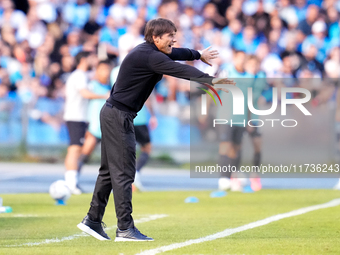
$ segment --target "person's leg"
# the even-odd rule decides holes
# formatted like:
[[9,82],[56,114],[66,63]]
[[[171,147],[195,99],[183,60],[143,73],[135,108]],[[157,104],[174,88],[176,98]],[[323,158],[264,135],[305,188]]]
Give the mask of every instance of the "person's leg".
[[79,145],[74,144],[69,146],[68,145],[67,153],[65,159],[65,166],[66,170],[70,170],[77,169],[77,160],[81,152],[81,146]]
[[76,226],[83,231],[99,240],[110,240],[110,239],[105,232],[102,225],[102,221],[105,210],[112,188],[111,179],[109,170],[105,145],[106,144],[102,143],[101,165],[95,186],[93,194],[90,208],[86,216],[81,223]]
[[[131,186],[133,182],[135,173],[135,152],[136,148],[135,136],[133,126],[133,122],[134,114],[121,111],[107,103],[103,108],[100,115],[102,135],[102,163],[97,180],[88,216],[92,221],[101,222],[104,214],[111,188],[113,188],[113,192],[116,214],[118,220],[116,237],[115,241],[131,241],[131,239],[139,241],[149,241],[154,240],[142,234],[134,227],[134,222],[132,216],[132,190]],[[86,216],[81,224],[91,226],[92,222],[88,222]],[[101,237],[106,235],[102,229],[98,227],[98,233],[102,233]],[[88,233],[97,238],[95,233],[88,231]]]
[[[230,164],[230,169],[236,171],[238,170],[241,158],[240,152],[242,139],[245,128],[243,127],[239,127],[235,126],[231,127],[227,125],[225,129],[226,134],[224,138],[227,142],[221,142],[219,148],[219,153],[220,157],[218,163],[229,167]],[[230,188],[235,191],[236,191],[235,185],[230,181],[232,173],[232,171],[228,171],[221,174],[221,178],[219,180],[219,189],[225,190]]]
[[260,131],[259,133],[259,128],[255,128],[253,132],[250,135],[251,137],[254,150],[254,154],[253,163],[254,166],[260,166],[261,162],[261,158],[262,142],[262,137]]
[[133,186],[134,184],[134,190],[144,191],[145,189],[142,182],[141,177],[141,170],[146,163],[148,162],[150,153],[151,151],[151,143],[148,143],[141,146],[141,151],[136,163],[136,172],[134,181]]
[[[262,138],[261,133],[260,133],[258,128],[255,128],[252,133],[250,133],[254,150],[253,165],[259,167],[261,163],[261,158],[262,142]],[[250,177],[251,187],[254,191],[258,191],[262,189],[262,186],[261,181],[258,174],[255,172],[254,172],[250,174]]]
[[[153,241],[153,239],[144,235],[134,226],[134,222],[132,216],[132,184],[134,180],[136,171],[136,140],[133,123],[133,118],[137,115],[130,113],[120,111],[114,107],[115,108],[109,109],[116,113],[110,115],[116,115],[117,119],[115,128],[109,130],[114,130],[115,133],[120,132],[118,136],[112,137],[111,135],[109,138],[103,134],[103,139],[108,139],[112,146],[108,152],[107,156],[108,158],[115,205],[117,219],[118,219],[115,241]],[[111,166],[115,166],[114,170]],[[111,116],[110,120],[114,119]]]
[[[240,150],[242,141],[243,133],[245,129],[242,127],[235,126],[231,127],[229,126],[225,126],[227,127],[223,130],[226,132],[225,141],[221,142],[219,148],[220,162],[227,166],[229,165],[234,167],[234,169],[238,170],[241,158]],[[227,176],[224,176],[230,178],[231,172],[224,174]]]
[[90,219],[96,222],[102,222],[102,220],[109,197],[112,190],[112,186],[110,173],[109,168],[109,163],[107,159],[107,146],[104,139],[101,144],[101,164],[99,172],[95,186],[91,203],[91,206],[89,210],[88,215]]
[[87,162],[89,158],[92,154],[93,150],[95,149],[97,145],[100,141],[101,140],[97,138],[88,131],[87,131],[85,136],[85,140],[81,150],[81,155],[79,156],[78,163],[78,174],[80,174],[82,168],[85,163],[87,163]]
[[239,152],[240,146],[233,144],[235,143],[229,142],[221,142],[219,148],[219,163],[218,163],[221,167],[226,166],[231,171],[223,172],[222,171],[221,176],[219,180],[219,189],[222,190],[227,190],[233,188],[232,186],[231,177],[232,173],[238,169],[238,165],[240,161],[240,154]]
[[232,140],[233,134],[233,128],[229,126],[225,125],[227,126],[221,126],[218,131],[219,131],[219,137],[222,142],[220,142],[219,147],[219,157],[218,164],[223,168],[224,165],[230,171],[222,172],[218,182],[219,189],[222,190],[229,190],[231,187],[231,176],[233,167],[234,167],[237,156],[235,151],[234,148]]
[[[231,167],[235,165],[235,161],[237,157],[233,146],[231,142],[221,142],[219,146],[219,164],[222,168],[224,166],[228,167],[230,166]],[[229,178],[230,180],[231,174],[232,172],[230,171],[228,172],[223,172],[221,175],[221,177]]]
[[102,135],[102,163],[92,200],[89,215],[98,220],[102,218],[111,188],[113,189],[113,193],[117,219],[118,219],[118,228],[122,230],[134,227],[132,215],[132,190],[131,185],[134,181],[136,156],[135,155],[136,146],[134,129],[133,128],[133,114],[121,111],[114,107],[104,106],[100,116]]
[[[234,161],[233,158],[229,158],[230,154],[228,154],[232,149],[231,136],[232,138],[232,129],[230,126],[226,125],[222,125],[217,128],[219,140],[221,141],[219,145],[219,154],[218,165],[223,169],[224,166],[228,168],[229,169],[234,165]],[[230,180],[232,171],[225,171],[227,172],[222,172],[218,181],[218,188],[221,190],[229,190],[231,187],[231,182]]]
[[68,147],[67,154],[65,158],[65,169],[66,167],[65,176],[65,180],[72,193],[78,195],[82,193],[77,187],[78,179],[77,175],[78,161],[81,151],[81,147],[83,143],[86,130],[87,124],[83,122],[66,122],[69,134],[70,140],[70,146]]
[[[90,208],[86,216],[81,223],[77,225],[79,229],[100,240],[110,240],[110,239],[105,232],[102,226],[102,221],[112,188],[111,178],[109,168],[109,162],[107,156],[108,144],[105,143],[104,139],[101,144],[101,164],[98,175],[93,194],[91,203],[90,204]],[[102,120],[102,110],[100,114]]]
[[[110,154],[109,163],[115,165],[116,169],[110,169],[116,213],[118,221],[117,225],[120,230],[124,230],[135,227],[131,213],[132,215],[132,184],[134,181],[136,170],[136,143],[133,125],[133,120],[134,116],[130,113],[120,111],[119,114],[119,123],[123,123],[117,127],[117,132],[119,131],[121,135],[114,138],[110,136],[110,143],[117,145],[112,147],[110,151],[109,150],[108,157]],[[119,110],[113,108],[113,110],[118,112]]]
[[67,150],[67,154],[65,158],[65,166],[66,170],[65,175],[65,180],[67,184],[71,191],[75,190],[76,189],[77,181],[77,161],[80,155],[81,150],[81,146],[79,145],[70,145]]
[[135,135],[137,143],[141,145],[141,152],[137,160],[136,165],[136,170],[138,173],[147,162],[149,158],[152,148],[149,131],[147,125],[136,125],[135,127],[134,125]]
[[135,125],[134,128],[135,132],[136,142],[141,146],[140,150],[140,154],[136,162],[136,172],[135,179],[133,185],[133,189],[136,190],[143,191],[144,187],[141,180],[140,171],[148,161],[149,160],[149,156],[151,152],[152,147],[150,137],[149,130],[147,125]]
[[147,143],[141,146],[141,152],[138,158],[136,165],[136,170],[139,172],[144,166],[147,162],[148,162],[150,153],[151,153],[152,147],[151,143]]

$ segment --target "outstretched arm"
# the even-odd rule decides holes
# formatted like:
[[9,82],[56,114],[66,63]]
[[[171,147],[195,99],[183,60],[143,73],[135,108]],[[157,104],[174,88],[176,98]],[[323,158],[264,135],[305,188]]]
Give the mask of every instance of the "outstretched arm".
[[212,85],[218,84],[222,84],[235,85],[235,82],[226,78],[215,78],[207,74],[202,72],[196,68],[188,65],[179,63],[172,60],[166,55],[162,53],[157,53],[159,54],[154,54],[150,55],[148,60],[150,68],[155,72],[160,74],[164,74],[184,79],[200,82],[205,82]]
[[212,50],[210,51],[211,46],[201,51],[198,51],[186,48],[173,48],[171,54],[167,55],[170,59],[175,60],[189,61],[201,59],[201,61],[211,66],[211,60],[216,58],[218,55],[218,51],[216,50]]
[[172,48],[172,50],[171,54],[166,55],[171,59],[173,60],[186,61],[191,61],[200,59],[201,55],[198,51],[186,48]]
[[202,72],[196,68],[188,65],[179,63],[174,61],[164,54],[159,52],[152,54],[149,56],[148,63],[151,69],[155,72],[159,74],[164,74],[172,76],[179,78],[190,80],[192,78],[208,78],[207,82],[211,84],[213,77],[212,77],[207,74]]

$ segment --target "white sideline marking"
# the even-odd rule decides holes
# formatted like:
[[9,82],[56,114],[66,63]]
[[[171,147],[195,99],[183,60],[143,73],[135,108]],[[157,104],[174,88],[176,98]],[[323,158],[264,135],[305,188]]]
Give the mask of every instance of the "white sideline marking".
[[223,231],[204,237],[196,239],[192,239],[184,242],[171,244],[172,245],[163,246],[158,248],[147,250],[135,255],[154,255],[159,253],[176,249],[194,244],[210,241],[220,238],[226,237],[236,233],[251,229],[265,225],[282,219],[299,215],[307,213],[313,211],[326,208],[333,207],[340,205],[340,199],[334,199],[329,202],[322,204],[306,207],[289,212],[272,216],[261,220],[257,221],[238,227],[230,229],[226,229]]
[[[8,213],[4,214],[1,214],[0,217],[5,218],[11,218],[20,217],[18,218],[23,217],[23,218],[26,217],[46,217],[46,215],[41,215],[41,216],[33,214],[15,214]],[[2,217],[3,216],[5,217]]]
[[[79,234],[76,234],[66,237],[59,238],[47,239],[41,242],[35,242],[27,243],[12,245],[8,245],[5,247],[11,247],[30,246],[36,246],[44,244],[55,243],[60,243],[60,242],[72,240],[80,237],[89,236],[89,235],[83,232]],[[141,218],[134,221],[135,224],[148,222],[154,220],[164,218],[168,216],[169,215],[163,214],[157,214],[153,215],[149,215],[151,216]],[[116,225],[110,227],[105,229],[106,230],[110,230],[117,227]]]

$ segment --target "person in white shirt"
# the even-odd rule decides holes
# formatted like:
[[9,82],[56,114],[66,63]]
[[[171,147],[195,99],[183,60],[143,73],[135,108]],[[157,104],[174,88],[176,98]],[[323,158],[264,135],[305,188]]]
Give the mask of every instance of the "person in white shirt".
[[66,84],[66,95],[64,117],[68,130],[70,141],[65,160],[65,166],[66,170],[65,175],[65,180],[72,193],[77,195],[82,193],[80,189],[77,186],[78,179],[77,177],[78,159],[80,155],[87,127],[87,111],[88,99],[106,99],[109,95],[98,95],[91,92],[88,88],[87,74],[86,73],[89,67],[89,60],[90,52],[80,52],[75,56],[76,68],[68,78]]

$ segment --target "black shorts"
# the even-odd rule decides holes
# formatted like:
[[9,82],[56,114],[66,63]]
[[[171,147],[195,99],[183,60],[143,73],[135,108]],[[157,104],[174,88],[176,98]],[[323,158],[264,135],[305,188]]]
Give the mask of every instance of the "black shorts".
[[239,126],[219,125],[218,128],[218,133],[219,141],[222,142],[231,142],[237,145],[240,145],[242,142],[242,140],[244,132],[247,129],[244,127]]
[[84,122],[66,121],[66,125],[68,130],[70,142],[69,141],[69,145],[77,145],[82,146],[84,142],[85,138],[85,134],[88,126],[88,123]]
[[148,125],[136,125],[138,126],[134,126],[136,139],[137,143],[141,144],[142,147],[151,141],[150,138],[149,130],[147,126]]

